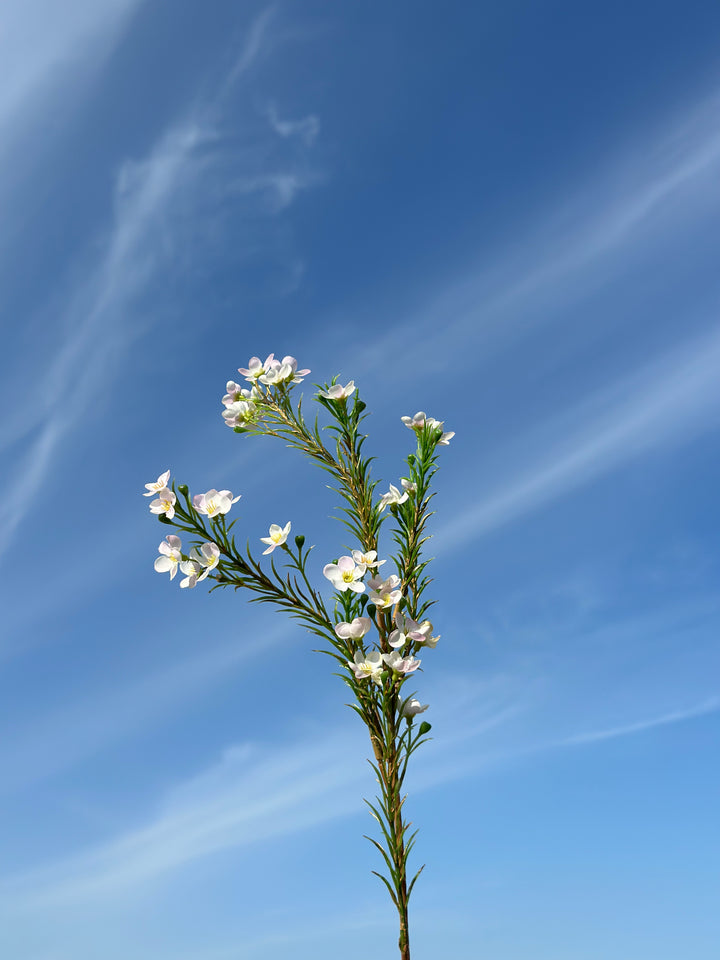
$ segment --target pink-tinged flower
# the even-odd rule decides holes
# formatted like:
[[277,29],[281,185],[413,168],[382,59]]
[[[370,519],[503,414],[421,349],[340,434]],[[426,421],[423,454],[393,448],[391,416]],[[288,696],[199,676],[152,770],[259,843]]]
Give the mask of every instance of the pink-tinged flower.
[[430,704],[423,705],[416,699],[413,698],[407,701],[402,708],[402,715],[410,719],[427,710]]
[[[407,427],[418,431],[422,429],[426,426],[432,428],[442,430],[444,422],[427,416],[424,412],[420,411],[412,417],[402,417],[401,420]],[[437,442],[439,445],[448,445],[450,440],[456,434],[453,432],[442,433]]]
[[266,368],[263,374],[258,377],[259,381],[267,386],[272,386],[285,383],[300,383],[305,375],[311,372],[309,369],[301,370],[297,371],[297,362],[295,358],[290,356],[285,356],[282,361],[273,360],[269,363],[266,362]]
[[180,568],[185,577],[180,583],[180,588],[194,588],[200,579],[198,575],[201,569],[199,564],[192,560],[187,560],[180,563]]
[[159,545],[158,549],[160,556],[157,557],[154,563],[154,568],[157,572],[164,573],[169,572],[171,580],[175,577],[179,564],[182,559],[181,548],[181,541],[179,537],[175,535],[169,535]]
[[255,382],[272,366],[279,363],[274,359],[274,354],[270,354],[263,363],[259,357],[251,357],[248,364],[248,368],[238,368],[238,370],[248,381]]
[[410,657],[404,659],[397,650],[393,650],[388,653],[382,654],[382,658],[388,666],[396,672],[403,674],[414,672],[420,666],[421,660]]
[[222,398],[222,402],[224,406],[228,407],[232,404],[238,401],[244,400],[248,401],[257,399],[260,395],[255,385],[250,389],[245,388],[233,381],[228,381],[226,385],[226,393]]
[[412,417],[404,416],[401,419],[404,424],[410,429],[419,430],[423,429],[426,423],[427,417],[423,411],[420,411]]
[[349,398],[356,390],[355,382],[351,380],[344,386],[337,384],[330,386],[327,391],[321,391],[318,396],[331,400],[341,400]]
[[215,517],[220,514],[227,514],[233,504],[239,500],[242,495],[239,495],[233,498],[231,491],[227,490],[218,491],[213,488],[205,493],[193,496],[193,505],[196,511],[211,518]]
[[370,591],[369,598],[369,602],[373,604],[380,609],[386,609],[395,605],[402,600],[402,593],[399,588],[401,582],[398,576],[394,574],[384,580],[378,578],[374,578],[369,581]]
[[298,383],[302,382],[302,378],[306,376],[312,371],[308,368],[299,370],[297,368],[297,360],[291,356],[285,356],[282,361],[282,367],[285,372],[285,378],[290,380],[291,383]]
[[280,546],[286,543],[287,538],[291,529],[291,522],[288,522],[285,527],[281,527],[277,524],[271,524],[269,530],[269,536],[260,538],[263,543],[269,544],[268,548],[263,551],[263,556],[272,553],[276,547]]
[[378,567],[386,562],[386,560],[377,560],[377,551],[369,551],[365,553],[358,550],[353,550],[352,553],[353,558],[356,564],[363,565],[368,568]]
[[389,505],[396,505],[405,502],[409,496],[407,490],[401,495],[399,489],[390,483],[388,492],[382,495],[379,504],[379,509],[381,512],[386,509]]
[[197,578],[195,582],[199,582],[205,579],[212,570],[216,568],[219,562],[220,554],[220,548],[213,542],[206,542],[198,548],[194,548],[190,554],[190,558],[202,572]]
[[388,645],[394,649],[398,649],[405,645],[409,637],[399,629],[395,629],[388,635]]
[[226,408],[221,414],[227,426],[232,428],[239,427],[244,427],[256,421],[258,417],[258,408],[254,402],[246,400],[237,400],[226,406]]
[[165,489],[170,476],[170,469],[161,474],[155,482],[145,484],[147,492],[142,495],[144,496],[151,496]]
[[417,485],[413,482],[406,478],[401,478],[401,484],[406,493],[410,495],[414,495],[417,489]]
[[169,520],[175,516],[175,510],[174,506],[177,500],[176,493],[166,487],[159,491],[158,499],[151,501],[150,506],[150,511],[155,515],[165,514]]
[[369,678],[379,684],[382,682],[381,676],[383,669],[383,656],[377,651],[372,651],[366,654],[362,651],[356,651],[354,655],[354,662],[348,662],[348,666],[352,669],[357,679],[365,679]]
[[356,565],[352,557],[348,556],[339,557],[337,564],[327,564],[323,569],[324,576],[331,581],[336,590],[343,592],[350,590],[357,593],[365,592],[365,584],[361,581],[366,569],[364,565]]
[[426,619],[421,624],[398,612],[395,617],[395,622],[397,630],[392,633],[398,633],[417,643],[422,643],[431,648],[436,647],[439,636],[431,636],[433,629],[432,623]]
[[372,627],[372,619],[365,617],[357,617],[351,622],[341,622],[335,625],[334,631],[339,638],[358,640],[362,638]]

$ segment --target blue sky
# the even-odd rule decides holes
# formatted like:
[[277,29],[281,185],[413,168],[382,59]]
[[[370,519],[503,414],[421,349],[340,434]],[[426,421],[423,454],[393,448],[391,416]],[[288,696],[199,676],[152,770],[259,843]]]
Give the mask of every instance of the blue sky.
[[720,728],[719,630],[720,214],[720,10],[715,3],[411,3],[213,3],[130,0],[12,0],[0,13],[0,205],[0,314],[3,324],[0,442],[0,723],[0,954],[13,960],[247,960],[395,957],[395,917],[377,880],[362,796],[372,792],[363,731],[343,704],[346,693],[303,631],[236,595],[178,590],[151,569],[163,531],[148,513],[142,486],[168,467],[196,491],[227,487],[243,495],[235,514],[251,542],[287,519],[317,545],[317,570],[345,544],[323,476],[276,444],[232,435],[219,418],[225,382],[254,354],[294,354],[317,380],[355,378],[367,402],[378,476],[396,481],[411,438],[398,418],[424,408],[457,434],[443,454],[433,544],[439,642],[418,681],[435,739],[417,758],[408,787],[424,871],[412,904],[413,959],[502,960],[709,960],[717,955],[718,774],[712,761]]

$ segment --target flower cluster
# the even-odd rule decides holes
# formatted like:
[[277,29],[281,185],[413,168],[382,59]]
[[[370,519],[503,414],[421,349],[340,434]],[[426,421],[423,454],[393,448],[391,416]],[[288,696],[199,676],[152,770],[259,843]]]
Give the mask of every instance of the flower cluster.
[[388,609],[398,604],[402,599],[402,592],[400,589],[401,580],[397,575],[394,574],[383,580],[379,577],[370,579],[369,584],[370,590],[369,597],[369,601],[379,609]]
[[274,354],[270,354],[263,363],[259,357],[252,357],[248,363],[248,368],[239,368],[238,372],[242,374],[246,380],[254,384],[259,383],[269,387],[284,384],[294,384],[301,383],[304,377],[311,372],[309,369],[297,370],[297,361],[294,357],[286,356],[280,361],[275,358]]
[[[296,402],[291,388],[309,374],[292,356],[263,358],[254,355],[238,373],[245,383],[228,380],[222,400],[224,421],[233,431],[278,438],[329,472],[342,499],[341,518],[357,547],[322,567],[322,573],[334,591],[329,604],[313,584],[308,560],[314,547],[305,545],[305,535],[294,536],[294,547],[288,542],[293,524],[272,523],[260,542],[270,560],[264,565],[225,517],[240,497],[225,489],[190,495],[187,486],[171,482],[170,469],[145,486],[151,512],[191,540],[184,553],[181,538],[171,533],[159,545],[153,568],[173,580],[180,571],[180,588],[191,589],[210,576],[213,586],[248,590],[256,601],[274,604],[321,638],[356,700],[351,705],[369,729],[380,792],[371,810],[381,824],[387,848],[372,840],[384,857],[392,879],[382,876],[400,914],[400,950],[407,958],[407,900],[417,877],[407,879],[408,827],[404,817],[403,780],[409,757],[424,740],[432,725],[424,721],[413,726],[414,718],[428,710],[404,684],[420,670],[424,650],[435,648],[440,638],[425,615],[433,603],[423,595],[430,581],[421,547],[427,539],[431,481],[438,469],[439,445],[447,445],[455,434],[421,411],[401,421],[416,434],[417,448],[406,457],[407,474],[381,494],[372,473],[374,457],[364,452],[366,408],[353,379],[341,384],[336,376],[316,391],[314,400],[331,420],[324,434],[317,419],[308,422],[301,400]],[[392,525],[392,574],[378,569],[389,561],[378,558],[378,544],[385,522]]]
[[412,657],[404,658],[395,650],[385,653],[375,651],[365,652],[359,649],[354,655],[353,661],[348,661],[348,665],[357,679],[370,679],[381,685],[386,667],[399,674],[407,674],[413,672],[419,668],[421,661]]
[[159,554],[154,563],[154,569],[160,573],[168,572],[171,580],[176,576],[178,568],[185,576],[180,583],[180,588],[192,588],[199,582],[207,578],[210,572],[218,566],[220,555],[220,548],[213,542],[206,542],[198,548],[194,548],[187,557],[182,554],[182,546],[181,539],[175,535],[168,535],[158,548]]
[[258,403],[262,395],[255,385],[251,389],[243,388],[234,381],[228,381],[226,385],[226,394],[222,397],[222,402],[225,408],[222,415],[226,425],[232,428],[244,428],[257,421],[260,414]]

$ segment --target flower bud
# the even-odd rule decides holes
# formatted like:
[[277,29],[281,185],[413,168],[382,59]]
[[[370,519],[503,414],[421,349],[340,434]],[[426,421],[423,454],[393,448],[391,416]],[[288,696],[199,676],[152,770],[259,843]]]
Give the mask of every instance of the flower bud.
[[182,484],[178,485],[178,490],[183,496],[187,496],[188,494],[188,486],[185,484]]
[[294,539],[296,547],[301,550],[305,542],[305,536],[301,534],[296,535]]
[[419,731],[419,735],[421,736],[427,733],[431,730],[432,726],[429,722],[424,721],[420,724]]

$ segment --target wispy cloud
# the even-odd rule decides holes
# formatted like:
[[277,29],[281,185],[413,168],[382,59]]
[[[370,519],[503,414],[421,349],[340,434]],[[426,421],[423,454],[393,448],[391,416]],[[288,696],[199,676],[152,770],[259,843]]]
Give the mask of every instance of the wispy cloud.
[[129,683],[109,687],[40,718],[28,729],[15,731],[15,736],[0,745],[0,764],[4,772],[0,789],[0,795],[9,794],[64,771],[118,741],[161,723],[189,701],[203,694],[242,666],[265,655],[288,636],[287,628],[277,628],[272,631],[263,630],[261,640],[245,642],[236,639],[150,672]]
[[24,0],[24,3],[4,4],[0,37],[0,60],[3,64],[3,83],[0,92],[0,128],[3,144],[7,148],[11,126],[25,128],[33,123],[43,109],[45,100],[57,97],[59,88],[101,61],[115,43],[124,26],[143,0],[109,0],[101,4],[88,0],[69,0],[60,6],[52,0]]
[[[171,790],[157,815],[146,824],[103,845],[59,863],[5,881],[0,887],[4,900],[19,909],[65,904],[69,905],[126,894],[131,897],[140,885],[160,876],[170,875],[185,865],[223,849],[244,847],[363,810],[362,792],[373,792],[367,766],[360,759],[367,747],[360,725],[343,726],[328,733],[327,728],[307,730],[303,740],[274,747],[248,743],[228,747],[218,763]],[[459,711],[464,721],[445,742],[445,755],[435,758],[413,789],[424,789],[468,773],[468,756],[471,752],[475,771],[483,756],[468,750],[468,742],[505,723],[513,715],[512,692],[501,677],[496,684],[483,679],[474,684],[467,682],[461,691],[451,685],[446,692],[453,697],[439,713],[450,724]]]
[[[508,247],[499,241],[496,253],[474,260],[452,279],[433,280],[436,290],[419,287],[420,303],[411,305],[411,320],[388,323],[382,337],[364,351],[355,351],[352,370],[370,373],[377,368],[376,355],[403,355],[403,364],[394,377],[412,377],[417,369],[449,370],[471,342],[476,371],[527,333],[552,324],[566,306],[593,295],[597,288],[645,257],[659,245],[682,235],[683,230],[707,221],[719,205],[720,137],[716,123],[720,94],[715,92],[688,105],[682,115],[666,119],[662,129],[643,129],[640,146],[630,137],[621,148],[608,153],[577,189],[564,191],[526,221],[518,223],[512,236],[524,238]],[[398,303],[386,307],[373,303],[372,314],[398,317]]]
[[[307,829],[320,823],[361,811],[360,795],[370,789],[366,771],[358,760],[366,746],[358,724],[332,730],[308,730],[302,740],[272,747],[250,742],[227,747],[219,761],[170,791],[157,814],[147,824],[120,834],[117,838],[75,856],[21,875],[7,876],[0,886],[5,904],[16,910],[79,905],[137,894],[149,880],[173,875],[184,866],[221,850],[242,847]],[[447,686],[434,720],[445,729],[442,753],[427,753],[421,773],[413,781],[413,793],[524,760],[522,758],[560,747],[577,747],[616,737],[628,736],[720,711],[720,697],[710,697],[690,707],[559,739],[543,740],[535,725],[521,725],[493,741],[491,731],[503,731],[517,715],[524,696],[514,679],[499,677],[492,681],[465,682],[463,691]]]
[[[573,415],[573,422],[565,415],[556,432],[544,425],[541,434],[542,450],[535,461],[498,483],[496,492],[483,493],[473,489],[473,505],[466,504],[458,516],[441,527],[436,534],[439,547],[469,541],[541,506],[649,451],[684,441],[700,432],[717,427],[720,410],[720,330],[716,328],[710,334],[685,345],[585,402]],[[541,445],[525,436],[522,447],[533,449]]]
[[[162,269],[185,255],[183,239],[198,234],[200,220],[214,213],[203,206],[209,195],[220,210],[233,195],[273,198],[261,215],[274,215],[284,209],[309,182],[307,174],[291,164],[270,174],[258,171],[255,160],[247,171],[236,165],[230,174],[218,130],[218,106],[239,77],[251,68],[262,52],[273,10],[267,9],[249,26],[246,41],[222,90],[203,102],[193,104],[185,117],[167,128],[144,159],[122,162],[115,181],[114,216],[101,257],[83,272],[83,278],[68,295],[55,336],[60,341],[32,404],[15,404],[15,413],[5,419],[0,434],[0,449],[16,448],[3,485],[0,510],[0,555],[7,550],[37,496],[51,460],[88,410],[102,397],[112,376],[118,376],[131,346],[148,333],[153,321],[132,308]],[[292,262],[290,269],[295,277],[299,264]],[[30,435],[32,439],[17,450],[19,443]],[[193,216],[182,218],[189,204]],[[19,382],[27,383],[26,371]]]
[[644,720],[609,728],[571,736],[558,742],[557,746],[569,746],[589,744],[625,736],[629,736],[657,728],[712,714],[720,711],[720,697],[715,696],[689,708],[673,711]]
[[273,130],[280,136],[285,138],[298,137],[308,146],[314,142],[320,130],[320,122],[318,116],[310,115],[295,120],[281,119],[278,114],[276,106],[272,103],[268,108],[268,119]]
[[[38,493],[49,463],[61,441],[77,424],[78,419],[91,403],[129,346],[141,331],[126,321],[125,310],[152,276],[163,254],[151,240],[153,228],[161,224],[174,193],[199,171],[193,161],[195,150],[206,134],[195,122],[187,122],[166,132],[145,161],[124,163],[117,178],[115,219],[104,255],[91,274],[72,294],[64,316],[64,342],[47,372],[43,394],[38,403],[5,424],[0,441],[5,448],[32,428],[36,436],[7,479],[0,509],[0,554],[6,550]],[[55,402],[56,397],[62,397],[62,405]]]

